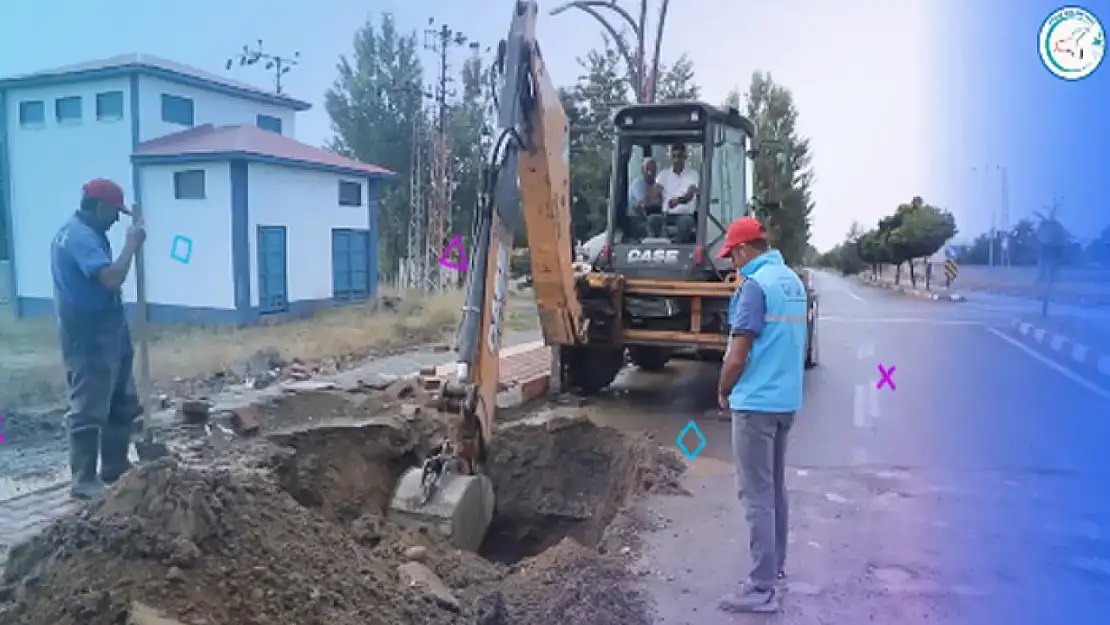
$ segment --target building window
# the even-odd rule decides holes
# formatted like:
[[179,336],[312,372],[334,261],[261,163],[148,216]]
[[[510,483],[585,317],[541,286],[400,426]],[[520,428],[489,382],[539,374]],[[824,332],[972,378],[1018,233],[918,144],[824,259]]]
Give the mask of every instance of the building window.
[[280,134],[282,133],[282,120],[279,118],[260,114],[257,117],[257,124],[258,128]]
[[82,117],[82,98],[79,96],[69,96],[71,97],[57,98],[55,101],[55,106],[56,120],[60,123],[76,123],[81,121]]
[[362,196],[362,183],[346,181],[340,181],[338,189],[338,200],[340,206],[347,206],[358,207],[363,205]]
[[179,200],[183,199],[190,200],[205,199],[205,170],[186,170],[174,172],[174,197]]
[[161,94],[161,117],[164,122],[190,127],[194,126],[195,121],[194,112],[194,103],[191,99],[165,94]]
[[45,107],[44,102],[40,100],[34,101],[24,101],[19,103],[19,122],[22,127],[40,127],[45,125]]
[[122,91],[110,91],[96,94],[96,117],[98,121],[118,121],[123,118],[124,110],[124,100]]

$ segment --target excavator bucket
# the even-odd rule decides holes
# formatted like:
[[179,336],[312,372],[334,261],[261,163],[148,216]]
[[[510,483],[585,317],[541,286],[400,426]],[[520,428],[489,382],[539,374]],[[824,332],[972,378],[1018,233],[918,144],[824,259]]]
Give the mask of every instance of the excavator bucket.
[[495,507],[495,497],[491,480],[485,475],[467,475],[445,472],[438,477],[433,488],[426,489],[424,479],[425,472],[422,467],[415,467],[405,472],[398,481],[391,499],[388,517],[400,525],[413,528],[424,527],[440,534],[457,548],[472,552],[478,552],[492,521]]

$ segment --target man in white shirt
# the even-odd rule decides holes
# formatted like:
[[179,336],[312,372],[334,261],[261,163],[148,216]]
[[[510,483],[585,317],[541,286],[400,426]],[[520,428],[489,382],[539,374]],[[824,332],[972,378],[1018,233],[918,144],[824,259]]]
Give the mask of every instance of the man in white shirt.
[[680,243],[692,243],[694,239],[696,203],[700,179],[697,171],[686,167],[687,151],[685,144],[677,143],[671,146],[671,166],[659,174],[658,181],[663,187],[666,198],[666,214],[677,216],[676,223]]

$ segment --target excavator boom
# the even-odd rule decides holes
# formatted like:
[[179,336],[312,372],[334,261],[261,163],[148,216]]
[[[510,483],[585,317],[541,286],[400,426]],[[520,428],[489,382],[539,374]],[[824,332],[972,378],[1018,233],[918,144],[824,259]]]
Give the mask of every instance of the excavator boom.
[[569,144],[565,113],[544,63],[535,35],[538,6],[534,0],[522,0],[515,4],[508,38],[500,45],[497,66],[501,80],[497,111],[499,134],[493,150],[492,166],[486,172],[484,200],[477,215],[473,253],[467,277],[466,300],[456,339],[458,355],[456,378],[443,386],[440,406],[456,417],[451,438],[438,453],[402,476],[392,499],[390,514],[397,521],[439,527],[458,547],[476,551],[493,516],[493,496],[490,480],[479,472],[487,441],[492,438],[500,373],[499,358],[509,292],[509,269],[515,233],[525,226],[541,326],[546,343],[555,347],[585,342],[585,326],[575,288],[569,202]]

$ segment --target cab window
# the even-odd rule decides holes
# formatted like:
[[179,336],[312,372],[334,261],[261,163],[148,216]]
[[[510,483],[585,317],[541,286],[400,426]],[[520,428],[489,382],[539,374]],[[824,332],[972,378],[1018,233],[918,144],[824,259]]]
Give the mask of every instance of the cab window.
[[723,244],[725,232],[732,221],[747,214],[752,172],[747,152],[748,138],[744,132],[738,129],[721,125],[716,127],[714,149],[711,160],[712,173],[709,194],[709,208],[706,226],[706,248],[715,256]]

